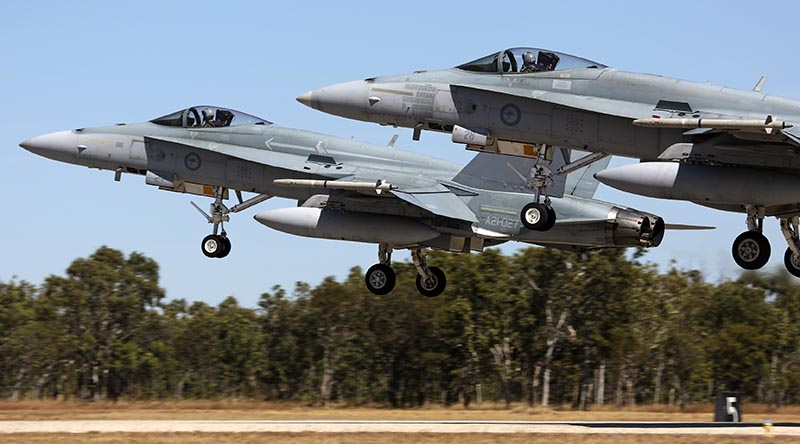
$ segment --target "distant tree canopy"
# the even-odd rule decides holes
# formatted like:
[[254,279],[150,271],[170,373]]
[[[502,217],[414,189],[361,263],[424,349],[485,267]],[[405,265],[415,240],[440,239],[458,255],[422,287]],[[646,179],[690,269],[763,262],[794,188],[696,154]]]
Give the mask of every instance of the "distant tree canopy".
[[735,280],[709,284],[700,272],[671,269],[662,274],[652,265],[627,259],[621,250],[596,251],[583,255],[530,247],[508,257],[495,250],[473,255],[433,254],[433,260],[450,276],[448,290],[439,298],[424,298],[415,291],[413,264],[395,263],[399,283],[388,296],[375,296],[364,288],[362,270],[355,266],[343,283],[329,277],[315,287],[298,282],[291,294],[277,286],[262,295],[257,308],[244,308],[231,296],[215,307],[180,299],[168,301],[158,283],[158,264],[150,258],[102,247],[89,257],[74,260],[63,277],[50,275],[39,287],[23,282],[0,283],[0,397],[83,400],[221,398],[383,405],[406,407],[430,403],[471,405],[486,401],[571,406],[582,410],[593,405],[675,404],[710,402],[717,390],[739,390],[752,401],[774,404],[800,403],[800,283],[787,275],[746,273]]

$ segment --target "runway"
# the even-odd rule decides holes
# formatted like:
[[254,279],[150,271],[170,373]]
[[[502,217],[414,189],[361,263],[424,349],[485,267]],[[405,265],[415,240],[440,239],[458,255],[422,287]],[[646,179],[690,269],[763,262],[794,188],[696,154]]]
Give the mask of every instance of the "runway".
[[[760,423],[686,423],[664,422],[564,422],[542,421],[363,421],[329,420],[269,421],[191,420],[47,420],[15,421],[0,421],[0,434],[27,433],[166,433],[189,432],[216,433],[299,433],[308,432],[331,433],[514,433],[557,434],[599,434],[722,435],[763,435],[765,431]],[[800,436],[800,423],[775,423],[772,436]]]

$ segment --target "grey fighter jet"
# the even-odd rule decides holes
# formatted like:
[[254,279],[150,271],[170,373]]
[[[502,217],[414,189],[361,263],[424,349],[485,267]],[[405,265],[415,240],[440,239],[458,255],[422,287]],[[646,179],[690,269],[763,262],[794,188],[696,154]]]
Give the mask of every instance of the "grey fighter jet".
[[[530,200],[522,172],[529,168],[530,159],[479,154],[465,167],[432,157],[306,131],[280,127],[264,119],[229,109],[212,106],[195,106],[146,122],[57,132],[28,139],[19,145],[36,154],[63,162],[114,171],[116,181],[125,173],[144,176],[145,183],[163,190],[213,197],[208,214],[192,202],[214,229],[202,242],[202,253],[211,258],[224,258],[232,249],[224,224],[231,215],[276,196],[296,200],[299,205],[256,213],[255,220],[277,230],[301,236],[372,243],[377,244],[379,261],[366,272],[366,285],[372,293],[385,294],[392,290],[396,279],[390,263],[393,249],[409,249],[418,272],[417,289],[425,296],[436,296],[444,290],[446,281],[443,271],[426,263],[426,248],[458,252],[478,251],[510,240],[559,248],[658,246],[666,228],[661,217],[591,199],[598,184],[592,175],[598,169],[595,165],[576,171],[559,185],[566,190],[562,198],[553,200],[552,206],[559,219],[548,232],[528,230],[516,216]],[[233,190],[238,202],[230,206],[224,202]],[[246,200],[242,193],[255,193]]]
[[[745,213],[748,230],[737,237],[731,249],[735,262],[745,269],[759,269],[767,263],[771,248],[761,229],[766,216],[777,217],[788,244],[783,260],[789,272],[800,278],[800,194],[800,127],[800,102],[760,93],[766,79],[762,77],[751,92],[692,82],[654,75],[619,71],[597,62],[557,52],[535,48],[512,48],[445,70],[427,71],[348,82],[311,91],[300,96],[297,101],[319,110],[344,117],[387,125],[414,128],[415,140],[423,129],[452,133],[452,140],[478,151],[536,158],[546,167],[554,147],[586,150],[595,154],[580,161],[585,163],[610,154],[641,159],[643,163],[608,169],[595,175],[601,182],[621,190],[645,196],[689,201],[716,209]],[[530,173],[531,185],[539,191],[533,200],[540,205],[541,196],[559,195],[558,190],[548,190],[549,178],[569,170],[569,166],[560,170],[544,167]]]

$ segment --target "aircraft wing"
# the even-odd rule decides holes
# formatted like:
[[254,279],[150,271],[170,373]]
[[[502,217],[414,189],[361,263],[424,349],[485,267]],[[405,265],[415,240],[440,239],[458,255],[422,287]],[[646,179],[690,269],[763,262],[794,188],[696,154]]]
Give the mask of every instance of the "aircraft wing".
[[[319,176],[330,176],[332,180],[313,180],[297,179],[283,185],[305,186],[356,191],[375,191],[378,180],[383,180],[395,186],[389,193],[401,200],[437,215],[469,222],[477,222],[475,215],[462,200],[436,181],[422,178],[410,178],[406,175],[389,172],[382,174],[376,171],[372,172],[377,177],[367,177],[372,175],[368,168],[363,168],[354,175],[350,173],[346,176],[330,174],[318,170],[312,174]],[[169,143],[192,147],[199,150],[210,151],[244,160],[293,171],[308,173],[303,167],[305,162],[296,155],[237,145],[189,139],[165,137],[145,137],[147,143]]]

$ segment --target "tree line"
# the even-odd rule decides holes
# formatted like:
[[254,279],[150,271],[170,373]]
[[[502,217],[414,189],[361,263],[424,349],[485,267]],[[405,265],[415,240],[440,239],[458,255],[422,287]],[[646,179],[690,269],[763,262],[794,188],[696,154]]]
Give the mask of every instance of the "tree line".
[[618,250],[602,250],[581,254],[531,247],[507,256],[496,250],[470,255],[433,254],[432,260],[451,276],[444,295],[428,299],[416,293],[414,266],[396,262],[397,288],[388,296],[374,296],[363,285],[363,271],[356,266],[342,283],[328,277],[315,287],[299,282],[291,291],[277,286],[260,296],[257,308],[243,307],[231,296],[216,306],[181,299],[169,300],[159,285],[158,263],[143,255],[102,247],[87,258],[75,259],[63,276],[51,275],[39,287],[25,282],[0,283],[0,398],[97,400],[200,399],[225,398],[323,403],[369,404],[406,407],[434,404],[526,403],[532,406],[563,406],[584,409],[602,405],[711,403],[716,390],[740,390],[748,400],[776,405],[800,403],[800,284],[782,271],[775,274],[744,273],[736,279],[709,283],[699,271],[672,268],[664,272]]

